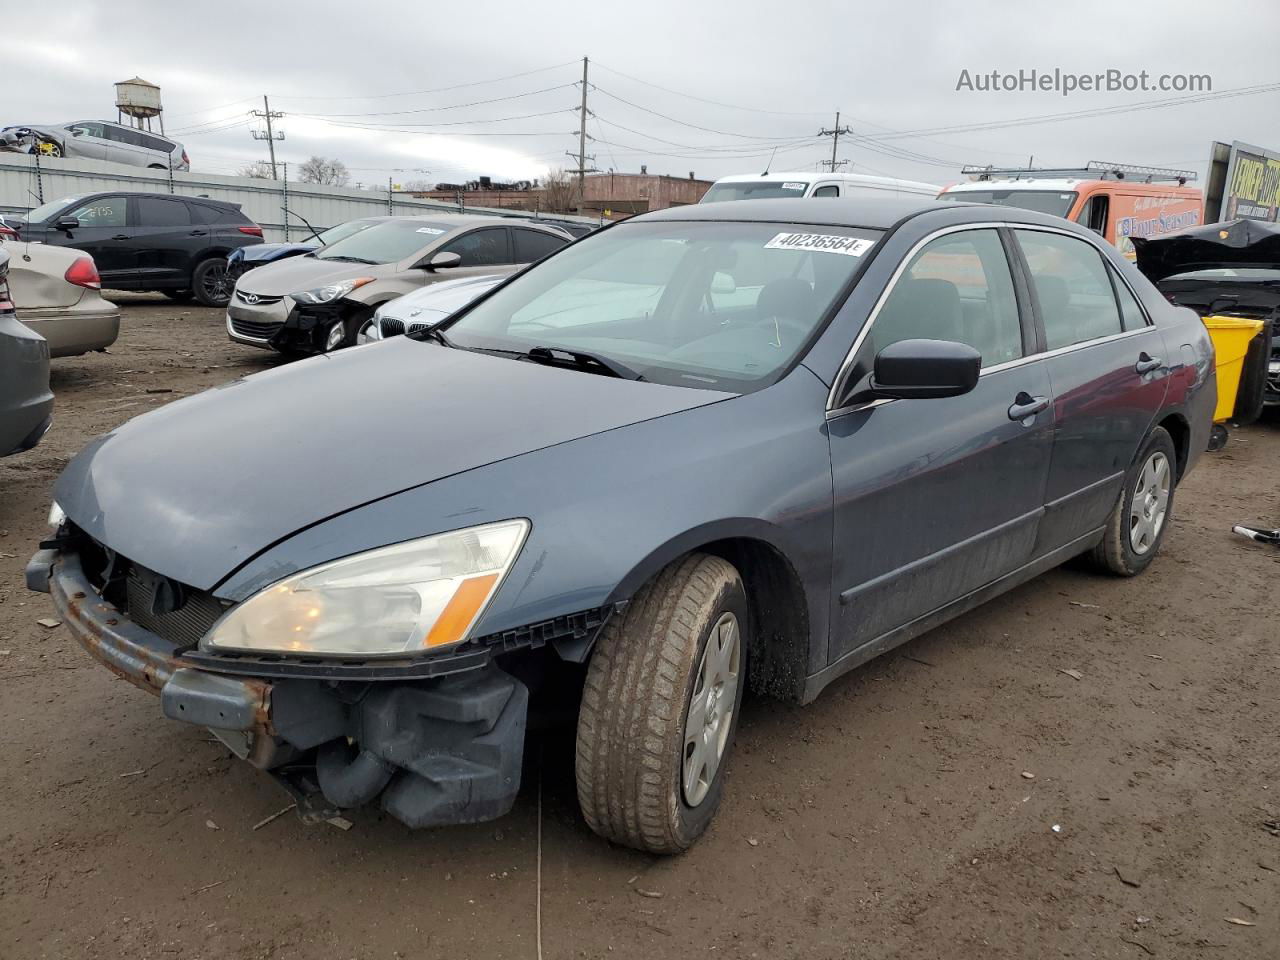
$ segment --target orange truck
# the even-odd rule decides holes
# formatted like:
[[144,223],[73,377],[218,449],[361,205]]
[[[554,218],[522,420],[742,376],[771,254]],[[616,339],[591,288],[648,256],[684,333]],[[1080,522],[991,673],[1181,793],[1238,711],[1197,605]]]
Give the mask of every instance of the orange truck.
[[1148,239],[1204,222],[1204,198],[1201,189],[1187,184],[1196,177],[1195,172],[1091,161],[1082,168],[1058,169],[1020,169],[966,168],[961,172],[972,179],[944,188],[938,199],[962,202],[983,202],[1032,209],[1070,219],[1093,230],[1118,247],[1127,258],[1134,259],[1133,237]]

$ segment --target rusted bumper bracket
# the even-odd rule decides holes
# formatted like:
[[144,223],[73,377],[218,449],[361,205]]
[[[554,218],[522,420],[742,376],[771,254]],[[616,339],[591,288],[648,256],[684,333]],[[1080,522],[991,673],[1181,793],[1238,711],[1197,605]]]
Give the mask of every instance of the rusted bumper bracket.
[[111,604],[99,598],[85,576],[78,557],[64,553],[49,565],[48,586],[57,610],[79,643],[109,670],[138,687],[161,697],[163,711],[167,717],[205,726],[271,735],[271,684],[255,678],[222,676],[188,667],[174,656],[175,646],[133,623]]

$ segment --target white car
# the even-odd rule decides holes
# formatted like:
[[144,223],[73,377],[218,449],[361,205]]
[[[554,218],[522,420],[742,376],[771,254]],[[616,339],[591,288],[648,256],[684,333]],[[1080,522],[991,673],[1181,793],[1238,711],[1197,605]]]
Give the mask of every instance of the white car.
[[376,310],[374,315],[358,336],[358,343],[367,343],[421,330],[433,326],[468,304],[507,278],[503,275],[484,275],[439,282],[383,304]]
[[701,199],[700,203],[749,199],[826,197],[837,198],[867,198],[936,197],[940,187],[928,183],[885,177],[855,174],[800,172],[771,173],[727,176],[716,180]]
[[47,340],[51,357],[67,357],[105,349],[116,341],[121,323],[118,306],[102,297],[100,277],[93,258],[80,249],[3,239],[0,244],[10,255],[8,279],[17,320]]
[[15,125],[0,129],[0,149],[24,153],[39,153],[46,156],[103,160],[134,166],[185,171],[191,167],[183,144],[162,135],[123,124],[106,121],[89,120],[47,125]]

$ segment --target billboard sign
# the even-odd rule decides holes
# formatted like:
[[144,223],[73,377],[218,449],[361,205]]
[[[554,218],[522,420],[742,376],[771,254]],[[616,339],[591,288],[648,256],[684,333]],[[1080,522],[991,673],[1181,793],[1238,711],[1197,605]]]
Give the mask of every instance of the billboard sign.
[[1242,218],[1275,222],[1280,219],[1280,153],[1236,141],[1231,143],[1221,190],[1221,202],[1218,219],[1224,221]]

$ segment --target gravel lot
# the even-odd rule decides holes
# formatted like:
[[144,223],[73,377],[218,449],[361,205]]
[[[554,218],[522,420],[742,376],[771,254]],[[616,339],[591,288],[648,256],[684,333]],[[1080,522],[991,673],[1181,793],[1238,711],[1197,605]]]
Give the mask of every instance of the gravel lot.
[[228,343],[219,312],[126,295],[122,336],[109,354],[55,361],[56,426],[36,451],[0,462],[0,926],[0,958],[32,958],[537,958],[539,882],[543,957],[920,958],[1159,957],[1276,958],[1280,941],[1280,765],[1275,748],[1280,691],[1276,590],[1280,553],[1230,536],[1233,521],[1280,521],[1280,426],[1240,429],[1179,488],[1176,520],[1162,557],[1138,580],[1107,579],[1069,568],[1056,571],[836,682],[808,709],[757,700],[746,705],[725,806],[705,840],[680,859],[656,859],[611,847],[588,832],[575,806],[569,730],[530,744],[521,799],[509,818],[486,825],[414,833],[371,809],[354,815],[351,830],[304,826],[290,814],[253,829],[288,802],[276,786],[199,730],[163,720],[156,701],[93,664],[64,631],[37,625],[53,606],[22,587],[22,567],[43,533],[51,486],[63,464],[94,435],[171,400],[274,365],[274,357]]

